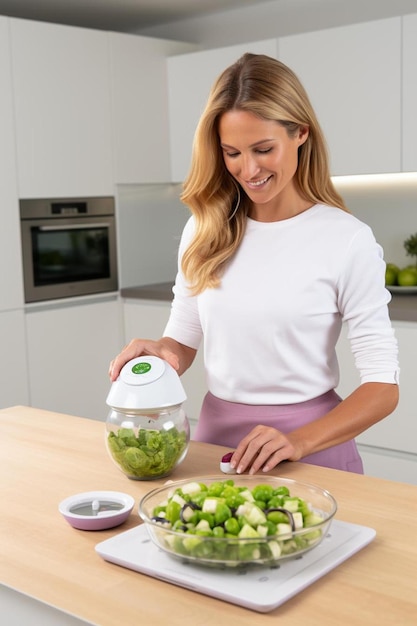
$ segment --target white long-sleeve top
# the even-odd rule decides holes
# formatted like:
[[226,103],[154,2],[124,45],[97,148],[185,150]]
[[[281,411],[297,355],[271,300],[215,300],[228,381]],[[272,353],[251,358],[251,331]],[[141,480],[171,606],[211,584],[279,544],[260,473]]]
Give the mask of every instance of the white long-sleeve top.
[[350,343],[362,382],[398,383],[399,374],[397,342],[390,322],[387,305],[391,296],[385,288],[385,265],[381,248],[377,243],[370,228],[352,215],[340,209],[323,205],[316,205],[306,211],[288,220],[264,223],[248,218],[246,232],[239,248],[228,264],[218,288],[208,289],[197,296],[191,296],[181,269],[181,256],[194,235],[194,221],[191,217],[184,228],[179,250],[179,266],[170,316],[164,334],[196,350],[204,340],[204,357],[208,388],[217,397],[229,401],[247,404],[293,404],[314,398],[338,386],[339,370],[335,349],[343,321],[347,324]]

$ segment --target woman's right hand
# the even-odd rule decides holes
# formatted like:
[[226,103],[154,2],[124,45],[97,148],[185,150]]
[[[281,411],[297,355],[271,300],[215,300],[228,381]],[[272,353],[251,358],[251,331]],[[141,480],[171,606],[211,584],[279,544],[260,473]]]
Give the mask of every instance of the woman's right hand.
[[144,355],[149,355],[156,356],[168,362],[177,372],[179,368],[179,356],[167,346],[167,342],[162,339],[157,341],[137,338],[132,340],[111,362],[109,368],[109,377],[112,382],[116,380],[123,366],[129,361],[137,357]]

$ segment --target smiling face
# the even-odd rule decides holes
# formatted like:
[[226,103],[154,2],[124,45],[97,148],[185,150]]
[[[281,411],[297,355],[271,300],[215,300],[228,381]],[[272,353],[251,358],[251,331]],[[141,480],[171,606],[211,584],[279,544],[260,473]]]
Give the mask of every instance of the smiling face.
[[263,119],[247,111],[234,109],[223,114],[219,121],[219,136],[225,165],[228,171],[240,185],[252,202],[249,216],[258,221],[275,221],[289,218],[309,208],[312,203],[305,200],[299,191],[294,177],[298,166],[298,149],[308,138],[308,127],[299,127],[294,136],[290,136],[286,128],[278,122]]

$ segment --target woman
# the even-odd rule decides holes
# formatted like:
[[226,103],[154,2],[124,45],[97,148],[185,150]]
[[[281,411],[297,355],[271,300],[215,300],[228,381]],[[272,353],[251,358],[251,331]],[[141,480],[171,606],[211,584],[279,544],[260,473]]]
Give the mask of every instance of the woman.
[[[350,214],[331,182],[324,138],[307,96],[295,75],[283,63],[263,55],[246,54],[217,78],[196,131],[191,168],[181,196],[193,213],[184,230],[179,251],[179,263],[170,318],[162,338],[157,341],[134,339],[110,365],[110,380],[115,380],[123,364],[142,354],[152,354],[167,360],[181,375],[191,364],[203,338],[208,387],[194,439],[236,448],[231,462],[238,472],[267,472],[284,460],[299,461],[361,473],[364,469],[353,438],[392,412],[398,403],[398,375],[397,346],[387,309],[390,296],[384,287],[385,269],[382,252],[369,227]],[[335,349],[343,321],[347,324],[351,346],[361,378],[360,386],[343,401],[334,391],[340,379]]]

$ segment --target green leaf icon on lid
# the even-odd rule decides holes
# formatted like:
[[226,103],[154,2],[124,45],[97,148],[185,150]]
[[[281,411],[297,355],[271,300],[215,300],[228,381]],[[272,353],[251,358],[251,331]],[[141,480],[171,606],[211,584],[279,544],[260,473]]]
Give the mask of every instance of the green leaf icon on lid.
[[141,363],[136,363],[132,368],[132,373],[137,374],[144,374],[150,371],[151,369],[151,364],[147,362],[139,362]]

